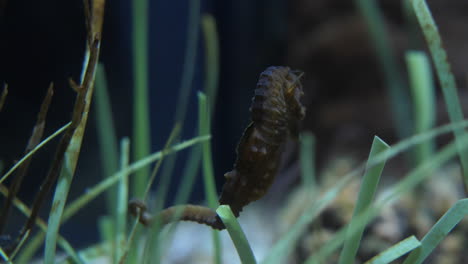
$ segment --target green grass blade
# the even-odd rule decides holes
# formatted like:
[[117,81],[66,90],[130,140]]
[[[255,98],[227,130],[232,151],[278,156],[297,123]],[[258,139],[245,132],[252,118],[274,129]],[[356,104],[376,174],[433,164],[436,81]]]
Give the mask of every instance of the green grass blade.
[[[460,121],[464,118],[457,91],[455,79],[451,71],[446,52],[443,47],[442,40],[439,34],[437,27],[430,11],[425,1],[423,0],[412,0],[413,7],[429,47],[443,93],[446,105],[451,122],[455,123]],[[461,145],[458,149],[464,176],[465,186],[468,187],[468,150],[461,151]],[[465,133],[465,129],[458,129],[454,131],[457,142]]]
[[317,183],[315,173],[315,138],[313,134],[309,132],[304,132],[306,133],[301,134],[300,141],[300,158],[301,170],[302,182],[306,188],[316,188]]
[[239,255],[240,259],[243,264],[255,264],[256,262],[253,252],[241,227],[233,213],[228,205],[220,205],[216,211],[219,216],[225,225],[228,232],[236,248]]
[[[149,155],[151,143],[150,137],[148,95],[148,34],[148,0],[134,0],[132,5],[133,25],[133,34],[132,38],[133,44],[133,76],[134,80],[133,99],[133,151],[134,160],[139,160]],[[143,168],[133,180],[133,196],[141,197],[145,189],[150,172],[149,168]]]
[[1,183],[5,180],[26,160],[46,144],[54,138],[59,135],[67,129],[71,124],[71,122],[69,122],[51,135],[45,139],[23,157],[17,162],[16,162],[14,166],[4,174],[0,180],[0,184]]
[[[212,160],[211,146],[210,141],[205,141],[202,145],[202,166],[205,191],[206,196],[209,207],[214,209],[218,207],[217,194],[214,176]],[[199,92],[198,94],[199,110],[199,122],[198,126],[200,135],[204,135],[209,134],[210,130],[210,113],[208,105],[207,107],[206,97],[203,93]],[[221,247],[219,235],[219,231],[213,230],[213,240],[215,252],[215,256],[214,263],[221,264]]]
[[[431,129],[435,125],[436,106],[432,74],[429,60],[424,52],[416,51],[411,51],[406,53],[406,59],[408,70],[413,101],[414,115],[414,133],[417,134],[425,132]],[[415,147],[415,159],[417,165],[432,155],[435,147],[434,140],[430,140]]]
[[[96,126],[97,130],[101,161],[103,166],[103,178],[108,177],[118,170],[118,161],[117,138],[115,131],[109,94],[108,91],[106,75],[103,64],[99,64],[97,68],[96,77],[96,92],[95,96],[96,116]],[[117,199],[116,194],[116,189],[111,187],[107,193],[107,211],[113,215],[116,215],[115,199]]]
[[408,119],[408,113],[410,113],[410,105],[409,94],[407,93],[403,79],[399,71],[397,62],[390,45],[391,42],[386,31],[383,16],[377,6],[377,1],[371,0],[355,0],[355,4],[364,18],[368,27],[370,37],[373,42],[377,57],[382,69],[387,87],[391,105],[392,107],[394,123],[400,138],[404,138],[410,135],[412,127],[411,120]]
[[365,263],[366,264],[387,264],[395,260],[413,250],[421,245],[420,241],[415,238],[414,236],[410,236],[382,252],[376,256]]
[[[117,194],[117,202],[116,206],[117,210],[116,229],[115,245],[114,256],[114,263],[117,263],[117,260],[123,255],[124,251],[124,244],[126,236],[127,217],[128,199],[129,183],[128,178],[128,174],[124,173],[119,181],[118,185]],[[123,172],[128,168],[130,152],[130,142],[128,138],[121,139],[120,164],[120,168]]]
[[213,113],[213,108],[214,108],[217,95],[218,84],[219,78],[219,43],[218,36],[216,28],[216,23],[215,19],[212,15],[206,14],[202,16],[201,23],[205,46],[205,78],[204,91],[207,97],[208,103],[210,107],[211,113]]
[[415,264],[422,263],[427,257],[436,247],[448,234],[465,216],[468,212],[468,198],[460,200],[444,214],[440,220],[434,225],[424,237],[421,241],[421,247],[413,251],[404,262],[404,264]]
[[[111,216],[107,215],[103,215],[103,216],[98,217],[97,222],[98,230],[101,241],[113,241],[113,240],[115,236],[115,231],[114,220]],[[114,253],[115,250],[116,249],[112,248],[110,253],[111,257]]]
[[[384,161],[374,166],[366,168],[366,172],[362,180],[361,186],[356,205],[353,213],[353,217],[349,225],[351,230],[356,231],[352,234],[347,235],[343,249],[340,256],[339,262],[340,264],[353,263],[364,231],[364,226],[361,228],[355,228],[356,224],[356,216],[360,214],[368,208],[369,208],[374,197],[381,174],[385,165],[385,161]],[[369,156],[369,160],[371,160],[379,153],[390,148],[387,144],[378,137],[374,137],[374,139]]]

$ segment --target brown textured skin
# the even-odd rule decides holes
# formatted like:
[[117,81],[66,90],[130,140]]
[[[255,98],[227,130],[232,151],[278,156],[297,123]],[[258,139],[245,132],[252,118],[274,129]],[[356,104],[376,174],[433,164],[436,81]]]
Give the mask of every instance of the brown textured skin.
[[[305,107],[299,102],[303,94],[302,86],[300,82],[301,72],[291,70],[287,67],[277,67],[273,66],[266,69],[260,76],[250,110],[252,115],[252,121],[243,133],[237,148],[237,158],[233,170],[225,174],[226,182],[223,187],[219,202],[223,205],[229,205],[236,218],[244,206],[263,197],[271,185],[277,172],[281,151],[281,147],[288,135],[297,137],[299,123],[305,116]],[[216,229],[224,229],[225,227],[221,220],[213,210],[202,206],[190,205],[169,207],[155,216],[161,219],[162,225],[175,220],[174,215],[176,210],[180,210],[180,220],[192,221],[208,225]],[[142,202],[134,200],[129,203],[130,211],[135,216],[140,212],[140,222],[145,225],[149,225],[153,221],[153,217],[145,212],[146,208]]]
[[225,174],[226,180],[219,202],[230,206],[236,218],[244,206],[263,197],[272,183],[277,172],[281,151],[281,147],[290,133],[297,137],[297,128],[299,121],[303,119],[306,109],[300,104],[300,98],[303,94],[302,87],[299,81],[299,76],[287,67],[268,67],[260,76],[250,110],[252,115],[252,122],[244,132],[237,148],[237,158],[233,170]]

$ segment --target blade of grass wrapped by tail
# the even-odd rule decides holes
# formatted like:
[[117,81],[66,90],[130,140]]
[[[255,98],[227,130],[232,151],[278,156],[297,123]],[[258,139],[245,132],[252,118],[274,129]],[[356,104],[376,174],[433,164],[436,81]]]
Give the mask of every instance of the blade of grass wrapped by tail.
[[[321,263],[341,245],[346,238],[347,232],[353,234],[360,228],[364,227],[367,223],[377,216],[379,210],[385,206],[390,206],[391,203],[396,201],[401,195],[413,189],[424,180],[433,175],[430,173],[442,166],[457,154],[457,144],[462,144],[465,148],[468,144],[468,136],[464,136],[458,143],[452,143],[446,146],[432,157],[418,166],[409,173],[400,181],[389,188],[384,196],[380,197],[374,206],[370,207],[359,215],[356,221],[357,225],[352,230],[345,227],[339,230],[333,238],[323,245],[321,249],[309,258],[306,262],[307,264],[316,263]],[[384,151],[373,160],[378,160],[382,154],[386,155]],[[388,151],[392,151],[394,147],[393,147]]]
[[[37,217],[35,223],[40,229],[42,231],[32,239],[30,245],[35,240],[34,245],[30,246],[29,245],[21,251],[21,255],[16,263],[28,263],[42,243],[44,235],[48,228],[46,222],[39,217]],[[66,239],[59,235],[58,240],[59,245],[78,263],[82,263],[77,256],[77,254]],[[28,216],[31,214],[31,210],[20,200],[14,196],[13,203],[18,210],[25,215]],[[4,197],[8,197],[9,191],[7,187],[0,183],[0,192]],[[23,238],[18,245],[15,250],[19,252],[21,241],[26,241]],[[25,233],[29,235],[29,232]]]
[[[439,34],[437,27],[430,11],[425,1],[423,0],[412,0],[413,8],[427,42],[436,70],[437,74],[442,90],[446,104],[447,109],[451,122],[455,123],[464,119],[462,110],[457,92],[456,84],[454,76],[451,71],[450,65],[448,61],[447,54],[443,46],[442,40]],[[459,146],[459,154],[462,167],[465,184],[465,189],[468,189],[468,150],[462,151],[461,146]],[[457,141],[465,134],[465,129],[458,129],[453,132]]]
[[423,238],[421,241],[421,246],[412,252],[408,257],[403,263],[406,264],[418,264],[423,262],[436,247],[449,233],[468,213],[468,199],[463,199],[456,202],[442,217],[429,231]]
[[363,264],[387,264],[395,260],[413,250],[421,245],[421,242],[413,236],[411,236],[397,243],[392,246]]
[[[103,64],[98,64],[96,75],[96,84],[95,82],[96,90],[95,98],[96,114],[96,126],[98,134],[98,141],[99,143],[101,160],[103,165],[103,177],[105,178],[115,173],[118,169],[118,162],[117,137],[115,131],[110,100],[107,84],[106,73]],[[110,188],[107,193],[107,210],[111,215],[116,216],[116,211],[115,200],[119,198],[116,195],[116,188]]]
[[[216,186],[214,178],[213,163],[211,149],[211,141],[205,141],[202,145],[202,165],[205,194],[208,203],[208,207],[215,209],[217,208],[219,204],[218,205]],[[209,108],[207,105],[206,97],[203,93],[199,92],[198,94],[199,112],[199,135],[210,134],[210,113]],[[215,251],[214,259],[214,263],[221,264],[221,244],[218,230],[212,230],[213,243],[214,253]]]
[[[134,0],[132,3],[132,25],[133,31],[132,39],[133,45],[132,49],[133,57],[133,76],[134,80],[133,95],[133,159],[136,160],[142,159],[150,154],[151,141],[149,124],[150,124],[148,100],[148,23],[148,10],[149,5],[147,0]],[[141,197],[145,189],[150,172],[149,168],[144,168],[136,174],[139,174],[132,180],[133,190],[131,196]]]
[[255,257],[252,250],[242,229],[236,218],[230,209],[229,205],[220,205],[216,211],[219,216],[225,225],[228,232],[235,246],[240,258],[242,264],[257,264]]
[[[182,130],[187,112],[188,101],[190,97],[190,91],[192,86],[195,68],[200,22],[200,7],[201,5],[200,0],[189,1],[189,15],[187,27],[187,40],[185,48],[185,52],[183,68],[180,86],[179,95],[177,101],[174,119],[174,123],[179,123]],[[169,178],[173,174],[173,170],[176,163],[177,155],[178,154],[168,157],[163,167],[161,178]],[[164,201],[155,201],[158,203],[156,207],[162,209]],[[175,141],[177,142],[180,138],[176,137]]]
[[[5,199],[4,204],[2,210],[0,214],[0,233],[3,233],[9,214],[13,199],[16,195],[22,183],[22,181],[27,172],[32,159],[32,155],[29,158],[23,161],[19,167],[11,184],[9,188],[9,193],[7,199]],[[53,93],[53,84],[51,83],[48,89],[45,97],[41,105],[40,110],[37,117],[36,123],[34,127],[25,150],[25,155],[37,146],[40,142],[43,136],[45,125],[47,113],[52,99]]]
[[[92,6],[91,12],[91,17],[86,18],[91,24],[91,32],[87,33],[92,36],[92,43],[87,46],[87,51],[89,54],[89,59],[84,70],[85,73],[79,87],[74,88],[78,93],[72,119],[72,125],[67,132],[69,132],[69,139],[67,138],[68,144],[64,145],[66,150],[59,160],[53,162],[61,162],[57,167],[60,171],[60,175],[58,179],[56,188],[48,221],[48,229],[46,234],[45,253],[45,264],[53,263],[55,258],[57,237],[65,204],[76,167],[84,134],[93,93],[95,73],[98,61],[100,47],[103,17],[104,17],[104,0],[94,0]],[[53,174],[58,174],[55,170]],[[50,178],[57,177],[54,175]]]
[[[147,199],[151,188],[151,184],[154,180],[157,173],[165,157],[167,156],[169,147],[177,136],[180,131],[180,127],[176,124],[173,128],[169,137],[162,152],[162,156],[155,165],[150,179],[143,195],[143,201]],[[118,263],[124,263],[130,252],[130,258],[129,262],[132,263],[136,262],[138,257],[136,253],[138,250],[138,245],[133,243],[135,238],[137,237],[137,229],[138,225],[134,224],[131,230],[121,257]],[[148,254],[148,244],[152,244],[154,251],[158,251],[158,247],[161,245],[155,245],[152,243],[153,239],[157,239],[159,230],[160,224],[156,222],[151,228],[150,233],[151,233],[150,240],[147,244],[144,251],[143,258],[147,259],[145,263],[149,263],[147,258],[147,256],[152,254]],[[159,260],[156,258],[150,258],[152,263],[158,263]],[[136,223],[139,221],[139,217],[136,217],[135,222]]]
[[[414,133],[417,134],[422,133],[431,129],[435,123],[436,109],[435,94],[430,63],[425,53],[420,51],[411,51],[406,53],[406,59],[408,70],[413,101],[414,124]],[[420,163],[425,159],[431,156],[435,148],[435,144],[434,140],[430,140],[415,147],[414,153],[416,164]]]
[[355,0],[356,5],[366,22],[369,32],[370,37],[373,42],[377,57],[383,71],[383,73],[388,90],[387,89],[392,107],[394,123],[400,138],[404,138],[410,135],[412,124],[410,119],[408,119],[408,113],[411,113],[409,95],[406,90],[402,75],[399,71],[396,59],[390,45],[391,42],[388,37],[387,31],[385,28],[384,17],[377,6],[377,2],[373,0]]
[[[358,198],[353,212],[353,216],[349,225],[349,230],[355,230],[354,234],[347,235],[343,248],[340,255],[339,264],[352,263],[355,261],[356,254],[364,231],[364,226],[360,229],[354,227],[357,226],[356,217],[368,208],[370,207],[377,188],[378,183],[386,161],[384,161],[374,166],[366,168],[366,172],[362,180]],[[377,154],[390,148],[383,140],[376,136],[374,139],[369,156],[368,161],[372,160]],[[364,218],[365,223],[367,222]]]
[[3,108],[4,104],[6,100],[6,98],[8,94],[8,85],[6,84],[5,83],[2,91],[2,94],[0,96],[0,113]]
[[301,133],[300,140],[300,162],[301,168],[302,184],[307,188],[311,188],[313,191],[317,186],[315,171],[315,138],[313,134],[309,132]]

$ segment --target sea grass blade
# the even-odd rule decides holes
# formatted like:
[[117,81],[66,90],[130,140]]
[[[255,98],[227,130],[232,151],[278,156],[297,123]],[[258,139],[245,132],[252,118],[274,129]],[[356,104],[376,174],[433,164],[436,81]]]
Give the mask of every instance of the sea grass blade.
[[[134,80],[133,95],[133,137],[132,141],[133,149],[133,159],[136,160],[142,159],[150,154],[151,139],[150,134],[149,102],[148,101],[148,50],[148,9],[149,5],[147,0],[134,0],[132,3],[132,10],[133,24],[132,22],[133,33],[132,38],[133,46],[132,50],[133,54],[133,76]],[[149,168],[145,168],[138,172],[136,177],[132,180],[133,190],[131,194],[140,198],[145,190],[150,171]]]
[[229,205],[220,205],[216,211],[219,216],[223,222],[235,246],[240,258],[242,264],[257,264],[255,257],[246,237],[241,227],[236,218],[230,209]]
[[[114,243],[115,247],[113,259],[113,263],[117,263],[118,259],[124,254],[125,242],[126,231],[127,225],[127,219],[128,197],[129,187],[128,174],[123,173],[119,181],[117,188],[116,223],[116,229],[115,233],[116,235]],[[120,155],[120,170],[124,171],[128,168],[129,164],[130,148],[130,141],[127,137],[121,140]]]
[[70,127],[71,123],[71,121],[60,128],[51,135],[45,139],[29,152],[24,156],[17,162],[4,174],[0,180],[0,184],[1,183],[7,179],[12,173],[18,169],[24,161],[28,159],[33,155],[46,144],[66,130]]
[[403,263],[404,264],[418,264],[423,262],[436,247],[449,233],[468,213],[468,199],[461,199],[445,213],[442,217],[429,231],[423,238],[421,241],[421,246],[413,251]]
[[[364,231],[364,226],[356,229],[357,223],[356,217],[368,208],[369,208],[373,200],[381,174],[385,165],[386,161],[384,161],[372,167],[367,166],[366,171],[361,183],[361,187],[358,196],[357,202],[353,212],[353,216],[349,225],[349,229],[354,231],[353,234],[347,235],[339,260],[339,264],[352,263],[355,261],[356,254]],[[368,161],[372,160],[376,155],[390,148],[383,140],[376,136],[374,139],[369,156]],[[360,219],[358,220],[362,222],[364,220]],[[365,218],[364,222],[368,222]]]
[[[96,72],[95,92],[96,122],[97,133],[98,135],[99,151],[103,168],[102,174],[104,178],[108,177],[113,174],[118,170],[118,147],[110,100],[107,84],[106,72],[104,67],[102,64],[98,64]],[[115,200],[117,199],[116,192],[117,192],[116,188],[110,188],[106,194],[107,204],[107,210],[111,215],[116,216],[116,211]]]
[[[461,121],[464,119],[460,102],[457,91],[455,79],[448,61],[446,52],[443,46],[442,40],[440,36],[436,25],[429,8],[424,0],[412,0],[413,7],[430,50],[437,74],[442,90],[450,120],[454,123]],[[468,189],[468,150],[462,150],[461,145],[458,148],[461,164],[463,169],[463,173],[465,184],[465,189]],[[465,134],[465,129],[458,129],[453,132],[457,141]]]
[[411,236],[397,243],[392,246],[363,264],[388,264],[418,247],[421,245],[421,242],[413,236]]
[[[149,231],[146,232],[149,234],[149,241],[146,241],[145,246],[143,253],[142,258],[138,258],[139,244],[133,243],[140,233],[137,232],[138,225],[133,225],[129,235],[124,249],[123,254],[118,263],[122,263],[125,261],[132,263],[143,260],[144,263],[159,263],[159,252],[160,244],[156,244],[153,242],[158,240],[161,224],[157,221],[152,224]],[[180,132],[180,127],[176,124],[173,128],[165,144],[163,151],[162,150],[163,156],[158,161],[155,165],[150,179],[142,198],[143,201],[148,200],[149,192],[151,188],[151,184],[160,168],[163,161],[167,154],[169,147]],[[135,220],[138,221],[140,217],[136,217]]]
[[[104,18],[104,6],[105,0],[94,0],[92,7],[92,15],[89,19],[92,32],[87,33],[92,36],[92,42],[87,48],[90,54],[88,63],[84,70],[85,74],[80,86],[73,114],[68,143],[64,146],[66,150],[60,159],[53,162],[61,162],[56,169],[60,169],[60,175],[58,179],[56,188],[48,221],[48,227],[44,252],[45,258],[44,262],[47,264],[54,262],[56,253],[56,243],[63,212],[69,191],[76,167],[87,122],[89,110],[91,104],[94,85],[95,74],[99,56],[103,16]],[[58,173],[53,170],[52,173]]]
[[[214,178],[213,163],[210,141],[205,141],[202,145],[202,165],[205,193],[208,204],[208,208],[209,207],[214,209],[218,207],[217,192]],[[211,126],[210,125],[210,113],[209,108],[207,105],[206,97],[203,93],[199,92],[198,94],[199,112],[199,122],[198,126],[200,135],[209,134]],[[214,263],[221,264],[221,244],[218,230],[212,230],[213,244],[215,254],[214,259]]]
[[[430,130],[435,125],[436,109],[435,94],[430,63],[425,53],[420,51],[410,51],[406,53],[406,59],[413,101],[414,117],[414,133],[417,134]],[[418,164],[432,155],[435,148],[435,144],[434,140],[430,140],[415,147],[414,153],[416,165]]]

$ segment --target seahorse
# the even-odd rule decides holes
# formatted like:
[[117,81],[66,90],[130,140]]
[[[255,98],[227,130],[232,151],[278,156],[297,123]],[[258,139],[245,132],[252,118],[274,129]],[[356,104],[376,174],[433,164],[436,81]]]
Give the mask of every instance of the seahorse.
[[[226,179],[219,200],[220,205],[229,205],[234,215],[238,217],[244,206],[263,197],[271,185],[277,173],[279,161],[281,154],[281,147],[287,139],[288,135],[297,138],[300,121],[305,117],[305,108],[299,100],[304,95],[302,85],[300,81],[303,73],[283,66],[271,66],[261,73],[250,108],[251,116],[251,122],[243,133],[236,149],[237,155],[233,170],[223,174]],[[140,200],[133,199],[129,203],[129,212],[135,216],[139,216],[139,222],[148,227],[156,219],[160,220],[162,225],[176,220],[197,222],[221,230],[225,228],[224,224],[215,211],[207,207],[196,205],[179,205],[170,207],[153,216],[146,211],[146,205]],[[179,212],[178,217],[174,217]]]

